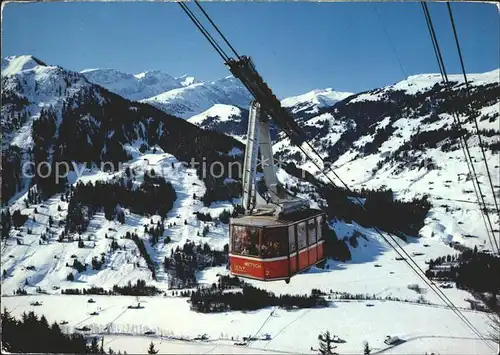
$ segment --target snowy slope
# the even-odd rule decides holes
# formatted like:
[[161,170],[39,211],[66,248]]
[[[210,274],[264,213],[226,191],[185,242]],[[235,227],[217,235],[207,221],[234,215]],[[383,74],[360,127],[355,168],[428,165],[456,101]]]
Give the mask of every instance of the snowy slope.
[[306,114],[311,114],[318,113],[320,108],[329,107],[333,106],[337,102],[342,100],[352,95],[352,93],[335,91],[331,88],[313,90],[304,94],[292,97],[286,98],[281,101],[283,107],[289,108],[294,115],[301,113]]
[[26,55],[17,57],[7,57],[2,62],[2,95],[3,103],[1,111],[4,139],[1,143],[3,147],[10,144],[25,148],[32,146],[31,127],[34,119],[38,118],[42,109],[51,107],[60,113],[64,103],[68,98],[73,98],[85,89],[90,89],[92,85],[82,76],[77,73],[66,71],[56,66],[49,66],[34,57]]
[[[491,249],[479,211],[476,198],[463,153],[453,133],[453,117],[449,108],[441,106],[441,100],[448,98],[439,84],[440,76],[432,74],[422,74],[383,88],[351,96],[335,104],[328,110],[306,120],[302,125],[309,142],[352,189],[389,187],[398,199],[406,200],[418,196],[429,195],[433,205],[428,227],[421,232],[447,242],[457,241],[470,246],[479,245],[487,249]],[[500,178],[498,145],[500,141],[500,69],[485,73],[468,75],[472,89],[472,98],[483,142],[486,146],[485,153],[491,173],[497,201],[500,196]],[[476,134],[475,124],[462,112],[460,119],[468,133],[467,139],[488,207],[493,207],[493,195],[490,188],[484,163]],[[318,172],[316,166],[305,159],[297,147],[291,146],[288,139],[283,138],[274,144],[274,152],[284,159],[292,159],[301,167],[310,172]],[[463,78],[458,75],[450,75],[452,95],[464,94]],[[454,104],[464,110],[468,101],[464,98],[458,98]],[[499,225],[498,216],[491,212],[492,223]],[[339,184],[337,179],[330,172],[330,177]],[[324,175],[318,174],[318,178],[325,180]],[[468,234],[478,238],[465,238]],[[496,238],[500,237],[497,229]]]
[[142,102],[150,104],[166,112],[182,118],[189,118],[206,110],[216,104],[232,105],[245,108],[248,107],[251,101],[251,96],[240,81],[231,76],[230,76],[211,82],[205,83],[196,83],[182,88],[174,89],[152,97],[142,100]]
[[154,96],[167,91],[185,86],[185,84],[195,82],[195,78],[175,78],[163,72],[155,70],[148,71],[135,75],[126,73],[113,69],[87,69],[80,72],[91,82],[100,85],[117,94],[128,99],[137,101]]
[[[17,210],[29,217],[21,228],[11,230],[8,238],[2,241],[2,267],[10,276],[2,282],[2,288],[8,292],[25,286],[26,282],[33,287],[53,288],[64,284],[70,270],[65,263],[72,263],[73,255],[83,263],[90,263],[93,257],[107,255],[106,264],[101,272],[91,272],[76,276],[81,286],[92,284],[111,287],[115,284],[142,279],[150,281],[152,277],[133,242],[124,239],[123,251],[109,255],[110,229],[114,229],[118,237],[137,229],[144,234],[143,225],[150,222],[152,218],[130,214],[124,226],[105,219],[102,212],[94,215],[83,238],[86,244],[86,248],[78,248],[77,243],[57,242],[58,237],[65,228],[58,223],[66,220],[68,206],[59,193],[39,204],[27,203],[27,190],[33,181],[19,171],[22,164],[35,160],[30,151],[46,141],[47,161],[63,156],[69,158],[74,170],[68,177],[68,183],[115,179],[123,175],[126,168],[135,168],[139,173],[153,168],[161,171],[178,192],[178,199],[165,223],[181,222],[194,220],[191,227],[185,226],[169,231],[174,242],[164,249],[161,242],[156,260],[161,261],[172,246],[184,243],[203,228],[193,215],[193,208],[181,209],[186,205],[200,210],[204,209],[202,201],[194,198],[194,193],[201,197],[205,191],[204,183],[197,178],[195,169],[187,169],[173,156],[165,152],[160,146],[179,155],[193,157],[205,150],[216,151],[223,156],[226,151],[237,152],[238,143],[229,137],[210,134],[181,119],[170,116],[150,106],[130,102],[88,82],[82,74],[47,65],[29,56],[4,59],[2,122],[4,137],[2,153],[15,158],[2,160],[2,192],[11,214]],[[116,154],[133,159],[120,166],[115,175],[98,170],[100,159],[117,159]],[[42,108],[54,110],[54,133],[47,130],[34,130],[32,126],[40,126]],[[213,237],[205,236],[204,241],[221,250],[227,241],[221,227],[213,226]],[[214,217],[226,207],[231,210],[231,203],[221,203],[213,208]],[[182,148],[186,139],[191,142],[197,140],[198,144]],[[48,235],[49,242],[40,244],[42,235]],[[44,114],[43,121],[51,121],[50,115]],[[156,141],[154,147],[149,147],[150,141]],[[95,166],[91,171],[85,166]],[[6,196],[8,184],[10,194]],[[49,220],[55,223],[49,227]],[[118,113],[119,120],[114,119]]]
[[[104,234],[117,237],[128,231],[136,231],[147,242],[141,227],[152,219],[155,223],[159,216],[143,217],[126,212],[126,224],[106,221],[101,214],[95,215],[88,230],[82,236],[87,248],[79,249],[75,243],[50,243],[38,245],[37,234],[46,227],[48,215],[64,218],[66,206],[56,197],[44,203],[47,208],[36,205],[22,211],[33,216],[34,207],[38,207],[37,222],[25,225],[33,228],[33,237],[23,236],[27,245],[19,246],[9,240],[2,250],[2,266],[10,276],[2,282],[2,304],[18,316],[24,310],[29,309],[46,316],[49,321],[69,321],[65,329],[73,332],[76,327],[89,326],[92,333],[104,335],[105,343],[116,350],[143,353],[151,340],[161,351],[180,353],[295,353],[312,354],[310,347],[317,348],[317,335],[327,329],[345,339],[347,343],[338,345],[338,351],[361,355],[363,341],[367,341],[375,351],[415,354],[432,351],[442,354],[493,354],[491,350],[472,336],[451,311],[446,309],[433,293],[424,287],[423,297],[429,304],[415,303],[420,295],[408,289],[408,285],[419,281],[403,262],[395,260],[396,255],[372,230],[341,222],[334,223],[337,234],[342,237],[348,237],[357,230],[365,235],[357,249],[352,249],[354,259],[349,262],[329,262],[326,270],[312,269],[295,277],[289,285],[282,282],[267,283],[252,281],[254,285],[279,294],[304,294],[315,288],[325,291],[332,302],[330,308],[288,311],[272,308],[251,312],[235,312],[215,314],[200,314],[191,311],[185,298],[172,297],[161,274],[155,282],[132,241],[118,239],[126,248],[112,253],[108,251],[110,241]],[[148,152],[125,165],[141,172],[153,168],[172,181],[179,197],[164,224],[177,222],[177,226],[166,230],[174,242],[164,245],[161,241],[150,251],[155,260],[161,260],[169,251],[187,240],[206,241],[219,249],[227,240],[227,226],[209,223],[211,231],[207,237],[195,237],[205,224],[193,217],[193,211],[209,212],[214,215],[223,208],[231,208],[229,204],[218,204],[207,208],[191,196],[203,194],[203,183],[196,178],[193,169],[187,169],[172,157],[158,150],[155,154]],[[166,297],[91,296],[97,303],[87,304],[88,296],[59,295],[60,290],[52,290],[52,286],[77,288],[95,286],[108,288],[115,284],[125,284],[139,278],[168,292]],[[402,244],[408,252],[425,252],[416,261],[425,268],[424,261],[454,251],[438,239],[425,237]],[[64,265],[76,255],[79,260],[87,262],[105,252],[107,265],[103,270],[76,274],[77,282],[67,282],[65,277],[72,269]],[[386,301],[354,301],[336,300],[336,291],[398,297],[410,302]],[[228,274],[224,267],[208,268],[198,275],[199,282],[208,285],[217,280],[217,274]],[[16,287],[23,286],[26,278],[30,285],[24,288],[32,294],[36,285],[51,294],[25,297],[8,297]],[[442,290],[459,307],[467,307],[468,293],[454,288]],[[233,341],[249,335],[261,336],[270,333],[273,340],[253,342],[242,349],[233,345]],[[488,330],[484,313],[464,310],[469,320],[484,333]],[[123,170],[110,175],[95,171],[86,171],[81,180],[111,179],[123,174]],[[391,349],[382,342],[387,334],[397,335],[407,342]],[[192,339],[205,332],[210,338],[210,342],[184,341],[180,343],[176,339]],[[141,310],[126,309],[139,300],[145,308]],[[157,334],[147,338],[141,334],[150,329]],[[280,171],[280,180],[294,181]],[[29,306],[34,299],[42,302],[42,306]],[[25,270],[29,266],[36,266],[34,271]],[[294,341],[298,336],[303,340],[299,344]],[[62,211],[57,213],[57,205],[62,205]],[[94,311],[98,311],[97,317],[89,314]]]
[[[20,209],[23,214],[30,215],[29,219],[21,229],[11,231],[12,238],[2,242],[2,269],[6,270],[9,277],[2,282],[2,288],[5,295],[20,287],[24,287],[26,280],[30,285],[25,289],[33,291],[37,286],[51,292],[54,285],[62,288],[89,287],[93,286],[109,288],[116,284],[121,285],[140,279],[146,280],[148,284],[155,284],[161,289],[167,289],[166,278],[163,274],[163,268],[158,268],[158,282],[154,281],[134,242],[122,238],[127,231],[137,233],[149,246],[154,261],[160,263],[176,246],[181,246],[189,240],[208,242],[213,248],[222,249],[227,242],[227,229],[223,226],[216,226],[209,222],[199,222],[192,211],[210,212],[215,216],[225,209],[232,210],[232,205],[228,202],[215,205],[209,209],[203,206],[202,202],[193,195],[203,196],[205,189],[203,182],[197,178],[195,169],[185,167],[172,156],[164,153],[157,146],[156,153],[137,154],[136,158],[124,164],[121,170],[111,174],[102,172],[97,169],[90,170],[83,168],[83,176],[77,177],[73,172],[70,176],[71,183],[75,184],[79,181],[86,182],[100,180],[112,180],[124,175],[125,169],[129,168],[137,171],[137,182],[142,181],[144,172],[153,169],[172,183],[177,193],[178,197],[164,224],[177,224],[165,232],[173,241],[167,245],[160,241],[155,247],[149,245],[143,226],[149,224],[152,219],[155,225],[161,216],[146,217],[126,212],[126,224],[106,220],[103,213],[98,213],[91,219],[89,227],[81,236],[86,244],[86,248],[78,248],[76,241],[71,243],[57,242],[57,236],[63,231],[64,226],[57,227],[59,220],[65,221],[67,213],[67,202],[61,202],[60,193],[41,204],[33,204],[27,209],[23,201],[26,195],[20,197],[17,202],[11,206],[11,210]],[[99,271],[94,270],[75,274],[76,283],[66,281],[66,277],[73,269],[65,264],[72,264],[73,254],[80,262],[90,264],[93,257],[101,258],[101,253],[105,254],[106,262],[105,267]],[[109,246],[114,236],[125,249],[112,252]],[[205,225],[210,225],[211,232],[205,237],[197,237],[196,233],[201,231]],[[48,232],[53,236],[48,243],[39,244],[40,235]],[[50,215],[55,222],[53,227],[48,227]],[[15,242],[18,238],[24,241],[22,247]],[[35,271],[26,270],[30,266],[35,266]],[[31,234],[26,232],[31,229]]]
[[126,73],[113,69],[86,69],[81,72],[90,82],[100,85],[113,92],[128,99],[152,104],[167,113],[183,118],[187,118],[205,111],[215,104],[233,105],[247,108],[251,100],[249,93],[239,81],[231,76],[210,82],[200,82],[191,76],[185,75],[175,78],[161,71],[153,70],[134,75]]
[[193,116],[187,120],[193,124],[200,125],[204,124],[205,120],[212,117],[214,118],[218,118],[219,122],[226,122],[234,119],[235,116],[241,116],[242,112],[238,107],[230,105],[216,104],[215,105],[198,115]]
[[47,65],[34,57],[29,55],[24,55],[20,56],[13,56],[2,58],[2,76],[7,76],[14,75],[22,71],[32,69],[37,66],[41,65],[46,66]]
[[[353,99],[351,102],[369,101],[374,101],[378,100],[391,91],[401,91],[413,95],[430,90],[435,85],[442,82],[441,74],[433,73],[431,74],[420,74],[410,76],[406,79],[378,90],[360,95]],[[498,84],[500,80],[500,68],[489,72],[483,73],[467,74],[469,84],[474,87],[482,85],[496,83]],[[448,75],[448,81],[456,83],[460,86],[465,86],[463,75],[459,74]]]
[[[327,329],[347,342],[337,345],[336,352],[343,354],[363,354],[363,342],[367,340],[374,353],[405,354],[423,354],[432,352],[442,354],[495,354],[493,350],[480,340],[473,337],[462,324],[457,322],[450,310],[435,307],[387,302],[377,302],[371,307],[367,307],[367,302],[334,302],[333,306],[325,309],[307,309],[287,311],[272,308],[251,312],[235,312],[215,314],[201,314],[190,311],[186,298],[172,297],[141,297],[140,301],[146,308],[139,310],[126,309],[130,305],[136,303],[134,297],[114,296],[91,296],[97,303],[88,305],[86,296],[32,296],[28,297],[5,297],[2,302],[18,317],[26,309],[45,315],[49,322],[67,320],[68,324],[63,329],[87,326],[92,330],[88,333],[102,335],[104,339],[104,349],[111,348],[129,353],[145,354],[151,340],[161,353],[220,354],[281,354],[317,354],[318,342],[316,336]],[[484,331],[485,315],[478,312],[464,311],[465,315],[475,326]],[[262,337],[266,332],[272,336],[270,341],[257,340],[244,347],[235,346],[234,342],[248,336]],[[382,342],[387,334],[397,334],[405,343],[392,347],[386,345]],[[205,341],[192,340],[201,334],[206,334],[209,338]],[[34,307],[29,304],[37,299],[43,306]],[[145,331],[152,331],[157,333],[146,337]],[[96,317],[88,315],[94,311],[100,312]]]
[[232,105],[216,104],[203,112],[193,116],[188,119],[189,122],[198,126],[204,129],[214,130],[231,136],[245,143],[248,126],[248,111]]

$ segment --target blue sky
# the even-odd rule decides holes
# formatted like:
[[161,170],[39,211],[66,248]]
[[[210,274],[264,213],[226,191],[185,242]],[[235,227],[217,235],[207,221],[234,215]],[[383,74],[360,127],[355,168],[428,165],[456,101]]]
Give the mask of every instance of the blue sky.
[[[283,3],[240,2],[236,3],[203,3],[205,8],[240,54],[252,55],[258,69],[280,98],[300,94],[316,88],[332,87],[336,90],[357,92],[393,83],[405,77],[396,57],[399,57],[407,75],[438,71],[422,11],[419,3]],[[81,70],[87,68],[114,68],[131,73],[137,73],[150,69],[158,69],[177,77],[187,73],[201,80],[213,80],[230,74],[221,59],[182,11],[177,3],[81,3],[65,2],[61,3],[8,3],[3,10],[2,33],[2,56],[32,54],[50,64],[56,64],[72,70]],[[498,9],[494,4],[461,3],[452,5],[468,72],[483,72],[498,68],[500,59],[500,26]],[[445,3],[429,4],[449,73],[458,73],[460,68]]]

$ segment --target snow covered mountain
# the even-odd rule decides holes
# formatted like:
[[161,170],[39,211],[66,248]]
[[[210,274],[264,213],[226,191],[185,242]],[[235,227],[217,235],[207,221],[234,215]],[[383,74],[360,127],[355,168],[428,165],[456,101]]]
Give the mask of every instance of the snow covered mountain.
[[335,91],[331,88],[322,89],[314,90],[304,94],[287,98],[281,101],[282,106],[288,108],[292,114],[301,119],[304,119],[318,113],[320,109],[333,106],[337,102],[342,100],[352,95],[352,93]]
[[[237,186],[224,183],[224,178],[199,180],[196,168],[185,168],[192,161],[220,161],[229,162],[241,159],[242,145],[228,136],[203,130],[185,120],[167,114],[149,105],[130,101],[88,81],[83,74],[48,65],[31,56],[8,57],[2,61],[2,104],[1,119],[3,135],[2,146],[2,252],[3,286],[15,290],[27,282],[32,286],[53,288],[68,275],[67,262],[74,254],[90,262],[101,257],[111,240],[101,239],[115,223],[118,210],[125,220],[127,227],[117,229],[124,233],[137,232],[137,227],[151,220],[144,213],[144,205],[133,207],[122,201],[125,210],[115,204],[104,214],[72,196],[77,183],[113,182],[118,194],[149,194],[143,196],[150,206],[154,195],[162,199],[161,206],[167,206],[177,191],[180,203],[194,204],[203,210],[203,203],[227,199],[238,191]],[[151,278],[152,263],[145,270],[135,273],[120,264],[135,259],[134,264],[140,264],[137,246],[131,242],[127,253],[117,259],[115,266],[108,262],[95,279],[81,269],[74,278],[99,285],[105,279],[112,283]],[[75,231],[97,233],[92,249],[80,250],[82,245],[67,248],[65,244],[75,239]],[[182,210],[177,206],[178,212],[171,216],[170,225],[181,215],[192,218],[192,210]],[[159,177],[152,176],[153,186],[145,175],[156,169]],[[148,238],[149,233],[139,232],[140,238]],[[36,271],[31,275],[29,266],[34,263]],[[195,230],[185,230],[186,236],[190,236]],[[130,203],[136,204],[137,196]],[[171,248],[162,243],[160,247]],[[65,166],[61,171],[57,166]]]
[[[470,107],[465,96],[463,77],[459,75],[450,75],[450,87],[445,88],[438,74],[422,74],[386,87],[350,96],[313,116],[301,122],[307,141],[348,185],[356,189],[367,188],[371,189],[391,188],[397,197],[404,200],[428,194],[433,204],[430,214],[432,219],[422,231],[445,241],[456,241],[473,246],[475,242],[465,236],[474,235],[485,243],[484,247],[491,249],[480,215],[472,182],[458,138],[460,132],[454,124],[453,109],[457,110],[487,202],[491,208],[493,204],[493,196],[487,178],[487,173],[479,146],[473,116],[477,119],[487,160],[492,174],[495,195],[500,198],[499,161],[500,135],[500,69],[485,73],[468,75],[471,86]],[[280,136],[274,147],[275,154],[283,160],[294,160],[298,166],[324,179],[324,175],[318,174],[318,168],[306,159],[297,147],[291,146],[288,139]],[[498,224],[498,216],[491,214],[493,220]],[[496,239],[500,238],[496,230]]]
[[148,98],[170,90],[180,88],[191,85],[198,82],[194,77],[183,76],[176,78],[157,70],[151,70],[135,75],[126,73],[113,69],[87,69],[80,72],[91,82],[100,85],[113,92],[125,98],[136,101]]
[[[207,110],[188,119],[188,121],[203,128],[214,130],[218,132],[225,133],[241,141],[245,140],[248,122],[248,105],[244,107],[245,109],[232,105],[226,105],[216,104]],[[321,90],[314,90],[305,94],[284,99],[281,101],[283,106],[289,109],[298,122],[302,122],[316,115],[321,110],[325,110],[331,107],[336,103],[353,94],[350,93],[333,91],[331,88]],[[271,137],[274,141],[277,135],[277,130],[271,121]]]
[[189,122],[205,129],[214,130],[231,136],[243,142],[246,138],[248,122],[248,111],[232,105],[216,104],[203,112],[193,116],[188,119]]
[[26,148],[32,147],[33,141],[31,130],[33,120],[38,117],[44,108],[51,107],[58,111],[62,110],[64,98],[71,99],[90,88],[91,84],[82,76],[73,72],[66,71],[59,67],[47,65],[35,57],[26,55],[17,57],[7,57],[2,60],[2,107],[1,111],[2,117],[1,123],[4,136],[2,147],[10,145]]
[[240,81],[231,76],[230,76],[211,82],[205,83],[197,83],[181,88],[168,91],[153,97],[142,100],[142,102],[150,104],[166,112],[186,119],[207,110],[216,104],[231,105],[244,108],[248,107],[252,99],[252,97]]
[[[195,116],[197,117],[190,121],[201,127],[228,133],[238,139],[245,136],[247,117],[237,118],[238,114],[234,112],[230,114],[234,120],[234,125],[230,125],[228,118],[220,105],[229,106],[234,106],[236,110],[242,110],[245,116],[252,98],[240,81],[231,76],[210,82],[201,82],[187,75],[176,78],[162,72],[154,70],[139,74],[129,74],[113,69],[87,69],[80,72],[91,82],[102,86],[114,93],[131,100],[148,103],[170,114],[187,119]],[[320,111],[351,95],[351,93],[334,91],[332,88],[314,90],[307,93],[282,100],[283,106],[288,108],[298,120],[306,120]],[[201,119],[205,115],[211,115],[207,121]],[[213,120],[220,114],[222,120]],[[237,125],[241,123],[241,128]]]
[[217,104],[233,105],[243,107],[248,107],[251,100],[249,93],[239,81],[230,76],[211,82],[204,83],[186,75],[176,78],[156,70],[134,75],[121,72],[114,69],[87,69],[80,72],[91,82],[102,86],[110,91],[128,99],[151,104],[167,113],[184,118],[188,118],[204,111]]
[[35,57],[28,55],[23,55],[21,56],[11,56],[2,58],[2,62],[1,66],[2,74],[3,76],[7,76],[14,75],[19,72],[25,70],[31,69],[37,66],[45,66],[47,65]]
[[[2,63],[2,95],[1,122],[3,134],[2,147],[3,170],[2,198],[4,202],[16,193],[26,188],[27,181],[22,181],[19,168],[27,161],[41,162],[68,161],[99,163],[106,160],[117,163],[135,155],[138,148],[159,145],[166,152],[172,152],[179,150],[177,155],[187,158],[198,154],[206,149],[205,143],[220,145],[215,151],[229,151],[239,143],[226,136],[218,135],[213,132],[206,132],[184,120],[169,115],[149,105],[134,103],[108,91],[102,87],[91,83],[80,73],[68,71],[56,66],[50,66],[31,56],[7,57]],[[192,141],[199,141],[199,147],[186,147],[183,141],[191,135]],[[215,142],[210,143],[214,135],[223,137]]]

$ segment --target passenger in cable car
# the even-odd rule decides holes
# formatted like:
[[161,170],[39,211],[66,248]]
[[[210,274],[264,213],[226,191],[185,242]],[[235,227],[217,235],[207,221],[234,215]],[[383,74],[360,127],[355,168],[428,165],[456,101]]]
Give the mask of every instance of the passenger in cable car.
[[258,231],[243,227],[235,226],[234,230],[234,234],[235,238],[234,239],[234,251],[243,255],[258,256],[257,242],[258,244]]
[[267,258],[277,256],[279,248],[279,245],[276,244],[271,241],[267,241],[266,243],[261,246],[260,250],[261,254],[260,254],[262,257]]
[[275,257],[284,256],[287,254],[287,246],[284,241],[280,240],[284,235],[280,234],[281,231],[277,230],[269,231],[264,233],[263,240],[264,243],[260,246],[261,257],[266,258],[271,258]]
[[250,244],[250,245],[243,246],[245,247],[241,250],[241,255],[258,256],[258,250],[256,246]]

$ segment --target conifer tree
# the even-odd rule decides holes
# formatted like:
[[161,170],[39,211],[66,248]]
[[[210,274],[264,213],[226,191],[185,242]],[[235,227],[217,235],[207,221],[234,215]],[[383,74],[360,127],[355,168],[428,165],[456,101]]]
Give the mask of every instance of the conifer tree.
[[320,343],[319,353],[322,355],[329,355],[333,354],[333,352],[334,346],[332,345],[333,341],[333,339],[329,331],[326,331],[318,336],[318,339]]
[[91,344],[88,352],[92,354],[99,354],[99,347],[97,337],[94,337],[91,342]]
[[364,355],[369,355],[371,354],[371,350],[372,350],[369,345],[367,341],[364,341],[363,343],[364,347],[363,352]]
[[148,350],[148,354],[157,354],[158,352],[158,351],[155,347],[153,342],[150,342]]

